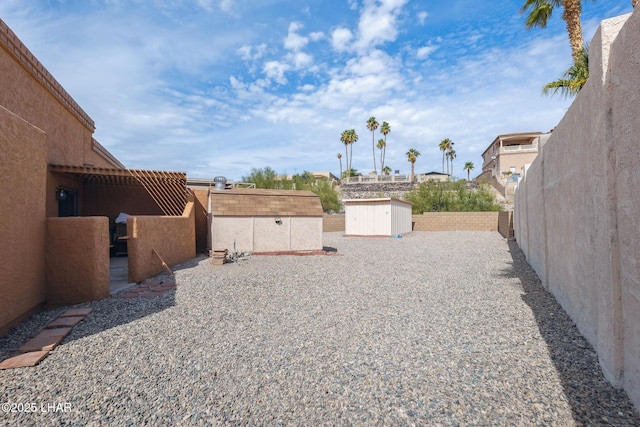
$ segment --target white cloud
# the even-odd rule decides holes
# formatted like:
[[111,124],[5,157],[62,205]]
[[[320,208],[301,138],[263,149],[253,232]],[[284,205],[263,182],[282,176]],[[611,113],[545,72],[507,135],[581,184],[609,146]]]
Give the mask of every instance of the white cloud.
[[325,37],[324,32],[311,32],[309,35],[312,41],[318,41],[324,38]]
[[230,13],[232,12],[235,5],[235,0],[221,0],[220,5],[220,9],[225,12]]
[[302,27],[301,23],[293,22],[289,24],[288,34],[284,40],[284,47],[289,50],[298,51],[307,45],[308,41],[308,38],[301,36],[297,33]]
[[422,11],[417,14],[417,15],[420,25],[424,25],[425,20],[428,16],[428,13],[424,11]]
[[332,47],[338,51],[344,51],[348,49],[348,43],[352,40],[353,36],[352,32],[349,29],[342,27],[334,29],[331,36]]
[[434,52],[437,48],[437,47],[429,45],[428,45],[417,49],[416,54],[416,56],[420,59],[424,59],[428,58],[430,54]]
[[267,77],[273,80],[282,85],[286,84],[287,80],[284,75],[287,70],[291,69],[289,65],[285,63],[277,61],[269,61],[264,64],[263,71]]
[[364,5],[358,25],[358,39],[355,46],[360,50],[364,50],[382,43],[395,40],[398,34],[397,25],[397,18],[407,0],[366,0]]

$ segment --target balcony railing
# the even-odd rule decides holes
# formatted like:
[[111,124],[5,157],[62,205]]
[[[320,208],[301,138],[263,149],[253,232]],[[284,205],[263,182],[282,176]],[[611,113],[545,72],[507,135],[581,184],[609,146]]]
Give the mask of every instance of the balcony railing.
[[524,152],[533,152],[537,151],[537,145],[513,145],[511,146],[505,146],[501,148],[500,152],[503,153]]

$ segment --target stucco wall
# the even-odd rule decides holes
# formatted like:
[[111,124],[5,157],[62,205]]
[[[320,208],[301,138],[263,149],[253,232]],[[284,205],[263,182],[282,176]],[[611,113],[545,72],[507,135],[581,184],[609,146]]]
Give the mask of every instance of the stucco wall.
[[68,217],[66,218],[47,218],[46,272],[46,295],[47,305],[64,305],[73,304],[105,298],[109,296],[109,248],[108,217]]
[[3,172],[0,187],[2,194],[11,196],[4,197],[0,203],[0,234],[3,240],[0,246],[0,258],[3,264],[0,286],[0,335],[5,334],[13,326],[43,302],[45,286],[45,249],[46,235],[45,212],[46,170],[46,136],[44,132],[36,128],[4,108],[0,107],[0,164]]
[[135,216],[127,218],[127,233],[128,237],[127,246],[129,261],[129,282],[138,282],[164,271],[162,262],[155,252],[160,255],[166,264],[170,267],[195,257],[196,253],[195,238],[195,219],[194,202],[192,198],[188,202],[181,217],[161,216]]
[[603,21],[590,46],[590,75],[589,80],[552,134],[542,153],[532,165],[516,193],[515,217],[516,239],[544,284],[554,295],[595,349],[606,377],[615,385],[623,385],[636,406],[640,407],[640,249],[640,229],[637,224],[640,206],[640,148],[638,144],[640,108],[640,77],[640,14],[636,13]]
[[[0,104],[32,124],[46,132],[48,136],[47,153],[48,163],[81,166],[88,164],[98,167],[113,167],[113,164],[93,150],[92,137],[94,123],[71,97],[28,50],[4,23],[0,21],[0,32],[11,40],[11,47],[4,43],[0,43]],[[38,75],[30,68],[37,69]]]

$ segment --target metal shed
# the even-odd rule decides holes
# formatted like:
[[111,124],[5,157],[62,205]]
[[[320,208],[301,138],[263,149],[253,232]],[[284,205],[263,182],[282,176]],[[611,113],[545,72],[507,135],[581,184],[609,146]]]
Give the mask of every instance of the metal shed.
[[345,207],[345,235],[388,236],[407,233],[412,231],[412,207],[411,203],[397,199],[391,198],[378,198],[374,199],[351,199],[343,200]]
[[252,189],[230,189],[228,190],[212,190],[210,194],[211,240],[211,249],[226,249],[230,251],[262,253],[313,252],[322,250],[322,232],[323,210],[318,196],[310,191]]

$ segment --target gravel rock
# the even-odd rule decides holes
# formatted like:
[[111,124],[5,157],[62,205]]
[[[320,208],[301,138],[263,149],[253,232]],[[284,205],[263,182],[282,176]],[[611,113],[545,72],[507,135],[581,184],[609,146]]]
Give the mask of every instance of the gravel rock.
[[[325,250],[338,249],[334,256],[251,256],[238,263],[212,265],[207,258],[197,258],[178,267],[173,277],[159,275],[154,282],[176,280],[178,287],[154,299],[109,299],[81,305],[95,310],[37,367],[0,371],[0,403],[34,403],[45,411],[0,414],[1,425],[303,425],[640,425],[640,417],[624,392],[611,386],[602,375],[595,352],[550,294],[545,291],[515,244],[494,232],[478,233],[456,232],[439,233],[413,232],[402,239],[342,237],[342,233],[324,233]],[[36,314],[0,340],[0,357],[7,357],[67,308]],[[66,403],[71,412],[46,410],[48,404]]]

